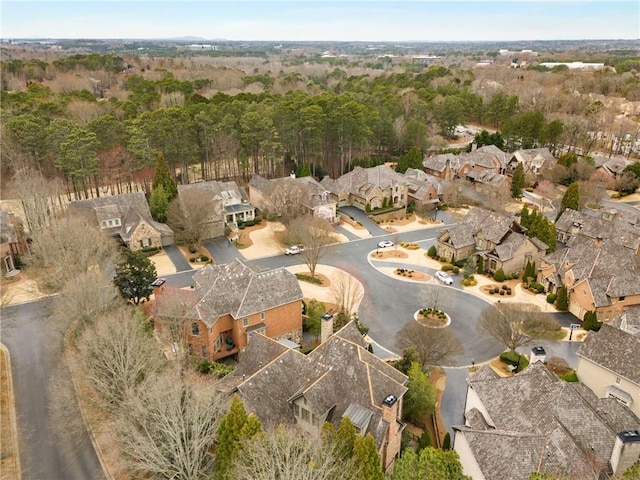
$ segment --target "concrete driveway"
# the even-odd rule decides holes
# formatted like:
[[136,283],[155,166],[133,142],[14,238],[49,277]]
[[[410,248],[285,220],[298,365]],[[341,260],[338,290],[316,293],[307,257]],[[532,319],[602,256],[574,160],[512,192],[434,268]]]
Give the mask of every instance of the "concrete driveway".
[[226,237],[217,237],[219,238],[210,239],[203,242],[204,247],[210,252],[214,260],[217,265],[229,263],[236,258],[244,260],[244,258],[239,251],[234,245],[231,245]]

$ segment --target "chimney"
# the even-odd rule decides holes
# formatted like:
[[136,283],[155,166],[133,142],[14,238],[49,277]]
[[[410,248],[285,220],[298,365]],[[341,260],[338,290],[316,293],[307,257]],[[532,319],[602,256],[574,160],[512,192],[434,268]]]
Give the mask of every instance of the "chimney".
[[640,430],[627,430],[619,433],[616,437],[610,460],[610,464],[613,472],[613,478],[619,478],[626,470],[640,459]]
[[532,347],[530,359],[530,364],[532,364],[536,362],[537,361],[544,363],[546,359],[546,352],[544,348],[540,346]]
[[387,422],[390,425],[394,425],[395,421],[399,417],[398,406],[398,398],[392,394],[388,394],[384,399],[382,403],[382,409],[383,421]]
[[326,312],[321,318],[321,326],[320,339],[321,343],[325,342],[333,333],[333,319],[334,315],[330,312]]

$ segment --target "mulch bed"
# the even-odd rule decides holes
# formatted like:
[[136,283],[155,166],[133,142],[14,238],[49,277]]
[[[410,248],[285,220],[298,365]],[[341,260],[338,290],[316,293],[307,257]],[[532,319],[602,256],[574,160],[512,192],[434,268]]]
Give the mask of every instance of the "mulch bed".
[[[331,284],[329,278],[322,274],[316,273],[315,278],[320,280],[322,282],[320,285],[310,282],[306,282],[308,283],[322,287],[329,287]],[[308,271],[304,272],[297,272],[300,274],[308,276],[311,276],[311,273]],[[299,280],[302,281],[306,281],[304,280]]]
[[402,251],[393,249],[394,250],[383,250],[381,249],[371,254],[372,258],[376,259],[399,258],[408,258],[408,254]]
[[447,318],[441,318],[436,315],[432,314],[426,317],[418,313],[417,317],[417,321],[422,325],[427,327],[431,327],[435,328],[442,327],[447,323]]
[[250,233],[256,230],[259,230],[267,226],[267,222],[263,220],[260,224],[258,224],[239,230],[239,239],[238,241],[246,247],[252,246],[253,243],[250,237]]
[[426,281],[430,279],[430,276],[423,272],[408,269],[404,269],[404,273],[400,272],[397,268],[394,272],[394,274],[402,278],[407,278],[416,281]]

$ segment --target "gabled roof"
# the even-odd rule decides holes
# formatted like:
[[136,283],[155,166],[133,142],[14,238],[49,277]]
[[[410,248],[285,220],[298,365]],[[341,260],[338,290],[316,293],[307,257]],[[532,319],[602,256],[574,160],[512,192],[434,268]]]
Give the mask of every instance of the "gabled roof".
[[549,247],[537,238],[529,238],[523,234],[514,232],[510,232],[507,236],[494,250],[494,252],[498,259],[504,262],[513,258],[520,248],[528,242],[532,243],[537,248],[543,252]]
[[310,176],[304,177],[294,177],[290,176],[273,179],[267,179],[254,173],[248,185],[268,197],[271,197],[277,189],[296,189],[301,193],[300,202],[309,208],[336,203],[326,194],[331,190]]
[[548,148],[535,148],[533,149],[522,149],[514,152],[513,157],[519,162],[523,162],[526,169],[527,168],[532,168],[533,166],[537,166],[541,168],[550,168],[557,163],[557,159],[551,153]]
[[398,184],[402,185],[406,184],[404,176],[386,165],[379,165],[371,168],[364,168],[357,166],[351,171],[339,177],[336,181],[338,184],[352,193],[361,195],[365,195],[373,189],[378,188],[382,191],[387,190]]
[[503,167],[507,165],[512,156],[512,154],[503,151],[494,145],[486,145],[477,149],[476,151],[479,152],[489,153],[495,156]]
[[224,265],[207,265],[192,276],[196,284],[194,291],[198,298],[198,302],[186,313],[186,317],[203,321],[208,327],[212,326],[219,317],[230,314],[233,318],[238,319],[297,301],[301,301],[303,297],[301,289],[295,276],[284,268],[262,271],[235,258],[232,262]]
[[248,409],[258,415],[262,422],[271,425],[294,423],[292,403],[303,396],[308,409],[318,416],[329,414],[328,420],[338,426],[343,415],[348,412],[358,417],[366,427],[365,434],[370,432],[380,447],[389,426],[382,418],[382,401],[390,394],[400,399],[405,393],[407,377],[367,351],[362,337],[353,321],[307,355],[289,349],[285,351],[281,348],[268,345],[276,342],[256,333],[250,337],[247,347],[240,357],[239,365],[233,375],[242,375],[244,380],[237,388]]
[[205,194],[210,195],[212,199],[218,199],[222,201],[223,205],[234,205],[249,202],[243,190],[239,188],[237,184],[233,181],[226,182],[216,181],[207,181],[205,182],[198,182],[185,185],[178,185],[178,190],[179,194],[193,191]]
[[424,158],[423,163],[423,167],[432,171],[443,172],[446,166],[449,165],[454,172],[454,173],[458,171],[465,162],[457,155],[447,153]]
[[578,355],[598,365],[619,375],[640,386],[640,336],[625,331],[605,323],[598,332],[591,332],[579,349]]
[[[598,399],[586,386],[562,381],[541,362],[536,362],[514,377],[500,377],[474,374],[469,380],[469,384],[481,402],[486,414],[477,411],[472,415],[473,425],[454,428],[467,439],[478,464],[487,480],[500,480],[507,478],[515,480],[526,479],[532,471],[540,471],[556,477],[585,478],[595,464],[598,470],[607,471],[616,436],[619,431],[640,428],[640,420],[627,408],[612,398]],[[509,440],[529,447],[515,451]],[[482,415],[486,421],[479,422],[477,415]],[[505,461],[505,456],[512,462],[510,467]]]
[[485,238],[498,246],[507,234],[511,231],[515,221],[515,217],[510,215],[506,215],[476,207],[471,209],[467,215],[457,224],[449,228],[442,231],[441,236],[447,232],[450,236],[452,245],[456,248],[460,248],[475,244],[475,237],[481,232]]
[[444,190],[441,179],[432,175],[430,175],[421,170],[410,168],[404,172],[405,180],[408,186],[409,192],[410,195],[417,198],[422,198],[426,196],[430,188],[433,188],[438,196],[442,195]]
[[144,192],[133,192],[124,194],[104,196],[89,199],[72,201],[69,205],[72,208],[95,211],[96,212],[103,212],[99,215],[106,215],[113,214],[115,215],[104,219],[117,218],[122,218],[128,213],[130,209],[133,209],[146,218],[151,218],[151,214],[149,208]]
[[467,173],[466,177],[472,181],[488,185],[495,186],[501,186],[508,185],[509,181],[510,181],[508,176],[492,172],[488,170],[480,170],[475,167]]
[[640,305],[634,305],[623,308],[623,313],[614,319],[610,324],[615,327],[634,335],[640,336]]

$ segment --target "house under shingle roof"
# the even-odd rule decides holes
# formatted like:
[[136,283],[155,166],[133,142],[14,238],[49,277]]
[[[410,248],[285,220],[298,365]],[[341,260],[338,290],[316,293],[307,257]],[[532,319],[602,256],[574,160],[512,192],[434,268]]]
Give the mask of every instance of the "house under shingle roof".
[[640,386],[640,335],[635,335],[605,323],[598,332],[591,332],[579,349],[578,355],[607,369],[615,372]]
[[459,171],[461,167],[465,162],[457,155],[447,153],[424,158],[423,163],[423,167],[426,169],[437,172],[443,172],[448,164],[455,175]]
[[485,238],[495,244],[499,244],[502,240],[510,231],[515,219],[513,216],[501,214],[477,207],[471,209],[462,221],[446,230],[450,235],[452,245],[456,248],[460,248],[468,245],[475,244],[475,236],[481,231]]
[[379,165],[371,168],[364,168],[357,166],[351,171],[339,177],[336,181],[339,185],[351,193],[358,196],[364,197],[373,189],[377,187],[381,190],[386,190],[397,184],[404,185],[406,182],[404,176],[386,165]]
[[351,322],[307,355],[296,351],[273,346],[274,341],[260,334],[253,334],[250,338],[247,347],[240,357],[239,366],[232,374],[243,378],[237,389],[248,410],[256,414],[263,423],[274,426],[295,423],[292,402],[303,395],[310,410],[318,414],[328,414],[327,420],[337,427],[345,414],[354,422],[359,422],[367,428],[362,434],[371,433],[380,447],[389,426],[382,418],[382,401],[390,394],[400,399],[405,393],[407,377],[369,352],[355,324]]
[[302,300],[303,296],[298,282],[295,276],[284,268],[262,271],[235,258],[232,262],[224,265],[207,265],[192,276],[196,285],[194,292],[198,296],[198,301],[185,316],[189,318],[202,320],[209,328],[220,317],[228,314],[237,319],[296,301]]
[[[481,402],[482,408],[470,413],[466,426],[454,427],[456,433],[455,448],[466,441],[486,480],[527,479],[532,471],[544,472],[555,477],[582,478],[592,478],[594,465],[597,470],[607,473],[616,435],[621,431],[640,428],[640,420],[626,407],[611,398],[599,399],[584,385],[562,381],[541,362],[536,362],[514,377],[500,377],[481,371],[490,369],[486,366],[469,378],[469,387]],[[523,448],[514,448],[513,442]]]

